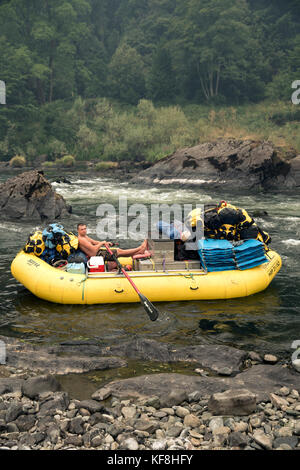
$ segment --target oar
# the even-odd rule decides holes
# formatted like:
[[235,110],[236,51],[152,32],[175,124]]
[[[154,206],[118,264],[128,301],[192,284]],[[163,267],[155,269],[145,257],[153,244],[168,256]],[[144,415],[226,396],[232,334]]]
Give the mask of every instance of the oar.
[[144,308],[150,319],[150,320],[154,321],[158,318],[159,314],[159,311],[154,306],[139,290],[125,270],[115,255],[110,249],[108,245],[109,244],[105,244],[106,248],[108,251],[112,256],[114,260],[117,264],[119,268],[128,280],[139,296],[141,302]]

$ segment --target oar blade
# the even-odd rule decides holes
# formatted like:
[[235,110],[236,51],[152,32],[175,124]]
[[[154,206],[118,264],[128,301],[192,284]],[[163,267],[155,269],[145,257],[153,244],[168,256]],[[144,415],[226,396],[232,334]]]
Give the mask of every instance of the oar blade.
[[139,296],[144,308],[150,319],[150,320],[155,321],[156,321],[159,315],[159,311],[156,308],[143,294],[139,293]]

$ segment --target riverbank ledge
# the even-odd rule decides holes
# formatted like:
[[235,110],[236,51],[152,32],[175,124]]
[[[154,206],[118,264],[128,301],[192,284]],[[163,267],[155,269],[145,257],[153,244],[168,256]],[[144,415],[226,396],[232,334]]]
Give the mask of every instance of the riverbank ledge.
[[[164,345],[152,340],[134,339],[132,348],[126,343],[113,347],[104,347],[95,341],[72,341],[46,347],[37,346],[12,338],[1,336],[0,340],[6,343],[6,363],[0,366],[0,450],[38,449],[139,450],[274,450],[285,450],[300,449],[300,374],[287,362],[274,357],[269,361],[268,355],[262,357],[253,351],[247,352],[221,345],[213,346],[207,353],[206,369],[202,369],[205,356],[203,347],[191,349],[174,345]],[[195,372],[190,375],[178,373],[153,373],[105,383],[86,399],[71,398],[69,392],[63,389],[58,376],[78,372],[114,367],[125,367],[134,351],[139,351],[139,358],[145,358],[145,351],[152,352],[151,361],[155,357],[160,361],[169,353],[169,361],[192,361]],[[223,361],[217,369],[217,356],[222,357],[222,351],[227,358],[233,353],[232,370],[222,371]],[[211,365],[207,359],[214,354]],[[69,367],[72,359],[75,366]]]

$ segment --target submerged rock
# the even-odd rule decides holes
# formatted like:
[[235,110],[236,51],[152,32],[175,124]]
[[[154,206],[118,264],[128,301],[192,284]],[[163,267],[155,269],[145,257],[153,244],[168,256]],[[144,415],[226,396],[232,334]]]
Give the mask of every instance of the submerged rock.
[[51,185],[44,176],[43,170],[33,170],[25,172],[7,180],[5,183],[0,184],[0,204],[1,216],[8,220],[32,219],[44,221],[50,220],[54,220],[58,218],[69,216],[72,211],[71,206],[67,205],[63,197],[54,191]]

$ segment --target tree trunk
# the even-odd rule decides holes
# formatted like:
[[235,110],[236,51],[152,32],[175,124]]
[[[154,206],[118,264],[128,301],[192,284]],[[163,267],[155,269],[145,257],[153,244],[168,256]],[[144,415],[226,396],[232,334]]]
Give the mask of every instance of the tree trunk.
[[[49,91],[49,100],[48,98],[49,103],[51,103],[53,98],[53,83],[54,79],[53,74],[53,59],[52,55],[51,55],[50,54],[49,63],[50,74]],[[52,51],[51,53],[52,54]]]
[[215,94],[217,97],[219,90],[220,74],[221,68],[221,64],[219,64],[218,67],[217,71],[216,84]]

